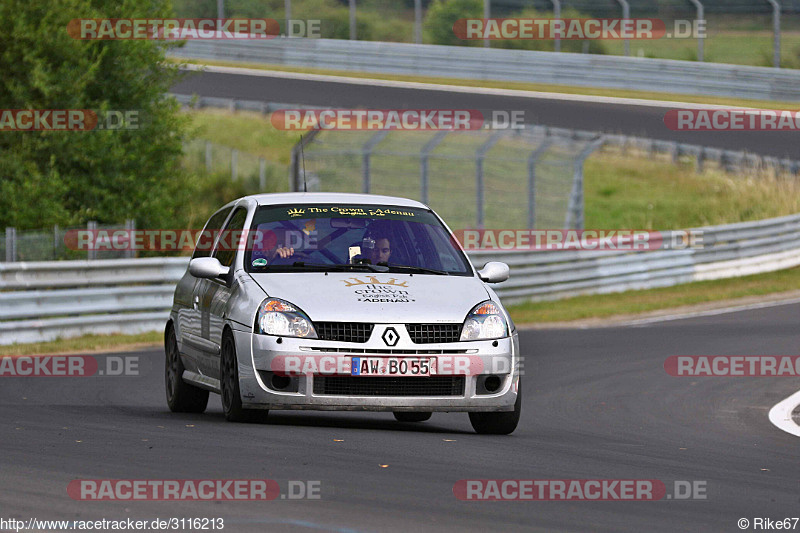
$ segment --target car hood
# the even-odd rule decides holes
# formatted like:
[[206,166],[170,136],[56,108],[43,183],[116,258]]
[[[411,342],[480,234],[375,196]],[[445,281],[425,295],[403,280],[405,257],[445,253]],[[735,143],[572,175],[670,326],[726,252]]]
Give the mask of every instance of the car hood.
[[489,298],[487,290],[477,277],[386,273],[329,273],[306,272],[302,273],[288,273],[250,274],[269,296],[286,300],[298,306],[314,321],[343,321],[385,323],[423,323],[462,322],[473,306]]

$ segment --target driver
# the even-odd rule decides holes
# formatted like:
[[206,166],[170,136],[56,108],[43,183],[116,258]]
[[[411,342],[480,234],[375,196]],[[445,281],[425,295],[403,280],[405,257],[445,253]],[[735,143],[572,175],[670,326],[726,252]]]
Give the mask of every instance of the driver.
[[387,224],[383,221],[377,221],[369,226],[362,241],[362,248],[361,253],[364,258],[369,260],[373,265],[381,263],[388,263],[392,253],[391,240],[391,233]]
[[382,233],[378,233],[374,238],[374,246],[369,252],[369,258],[372,264],[384,263],[388,263],[391,253],[391,244],[388,236]]

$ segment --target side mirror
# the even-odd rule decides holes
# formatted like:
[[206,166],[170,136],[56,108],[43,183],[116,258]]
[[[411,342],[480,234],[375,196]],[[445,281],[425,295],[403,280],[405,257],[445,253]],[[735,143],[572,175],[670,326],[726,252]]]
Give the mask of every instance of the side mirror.
[[510,275],[510,269],[507,264],[500,262],[493,262],[495,261],[487,263],[478,273],[480,279],[488,283],[499,283],[507,280]]
[[189,264],[189,271],[194,277],[201,278],[212,279],[227,275],[230,270],[228,267],[224,267],[219,261],[218,259],[210,257],[199,257],[191,260]]

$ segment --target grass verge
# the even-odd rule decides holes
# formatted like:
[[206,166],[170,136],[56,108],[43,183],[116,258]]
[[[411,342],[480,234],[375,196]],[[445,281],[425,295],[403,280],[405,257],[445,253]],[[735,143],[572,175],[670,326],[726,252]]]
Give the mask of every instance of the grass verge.
[[692,283],[671,287],[601,295],[580,296],[562,300],[520,304],[508,308],[512,318],[517,324],[535,324],[551,322],[563,322],[593,318],[602,318],[675,308],[682,306],[708,303],[747,297],[768,295],[800,289],[800,267],[791,269],[736,278]]
[[338,76],[365,79],[374,79],[460,86],[490,88],[607,97],[642,99],[719,105],[737,107],[746,107],[770,109],[797,109],[798,102],[763,101],[758,100],[695,95],[685,95],[660,92],[601,88],[493,80],[474,80],[429,76],[414,76],[379,73],[357,72],[329,69],[230,61],[190,60],[181,60],[174,58],[170,60],[181,63],[248,68],[260,70],[277,71]]
[[15,356],[45,354],[88,353],[97,352],[118,351],[128,349],[133,350],[163,344],[163,332],[157,331],[131,335],[90,335],[47,342],[0,346],[0,356]]

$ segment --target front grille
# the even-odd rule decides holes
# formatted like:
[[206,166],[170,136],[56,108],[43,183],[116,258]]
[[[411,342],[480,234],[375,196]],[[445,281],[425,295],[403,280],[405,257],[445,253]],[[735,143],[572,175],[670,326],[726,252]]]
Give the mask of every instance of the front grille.
[[463,396],[465,385],[465,376],[402,377],[369,377],[347,376],[314,376],[313,381],[314,394],[321,395],[354,396],[381,396],[394,397],[417,396]]
[[458,342],[460,339],[462,324],[406,324],[407,330],[413,343],[421,344],[424,343],[439,343]]
[[314,325],[319,340],[360,343],[364,343],[368,341],[373,329],[374,324],[370,323],[342,322],[315,322]]
[[358,354],[381,355],[421,355],[456,354],[477,353],[477,350],[457,349],[384,349],[367,348],[365,349],[357,348],[324,347],[300,347],[301,350],[308,351],[331,353],[345,353]]

